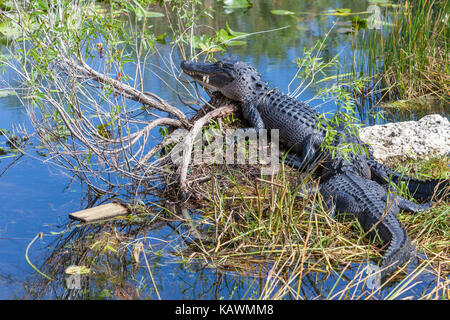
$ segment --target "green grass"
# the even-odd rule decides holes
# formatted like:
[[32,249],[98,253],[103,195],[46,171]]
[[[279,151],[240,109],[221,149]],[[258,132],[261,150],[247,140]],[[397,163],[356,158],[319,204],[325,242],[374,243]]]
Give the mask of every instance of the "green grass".
[[383,96],[389,100],[414,100],[421,97],[434,97],[449,102],[450,98],[449,92],[450,77],[449,50],[448,46],[450,31],[448,18],[449,6],[448,1],[436,1],[418,0],[401,5],[392,15],[392,26],[385,27],[382,31],[366,30],[360,43],[354,42],[354,53],[359,58],[353,60],[361,62],[353,68],[358,77],[371,76],[373,85],[382,90]]

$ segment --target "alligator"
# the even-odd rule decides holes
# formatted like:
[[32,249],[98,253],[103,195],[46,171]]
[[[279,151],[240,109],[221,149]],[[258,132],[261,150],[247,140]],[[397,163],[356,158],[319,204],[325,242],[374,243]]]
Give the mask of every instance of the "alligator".
[[[263,81],[261,76],[255,68],[244,62],[225,59],[212,63],[181,61],[181,69],[203,87],[213,92],[218,92],[241,105],[244,116],[258,132],[263,129],[279,129],[280,142],[293,152],[293,156],[289,157],[290,162],[300,168],[310,168],[320,159],[330,159],[330,155],[323,151],[321,147],[326,135],[327,129],[334,127],[326,119],[320,120],[321,126],[319,124],[320,114],[307,104],[281,92],[276,88],[270,88],[267,82]],[[419,201],[429,201],[434,193],[443,194],[448,187],[448,180],[438,179],[423,181],[399,174],[386,166],[374,160],[369,148],[367,153],[357,154],[353,151],[347,159],[339,158],[328,160],[327,177],[348,171],[358,174],[365,178],[374,180],[387,187],[392,180],[396,184],[406,182],[410,194]],[[344,139],[364,148],[364,143],[355,135]],[[343,129],[339,127],[335,130]]]
[[387,193],[383,187],[375,182],[349,172],[335,175],[319,185],[319,190],[328,206],[332,211],[332,215],[336,215],[340,213],[347,213],[355,216],[363,229],[369,236],[374,237],[377,233],[382,241],[389,244],[385,252],[382,260],[380,277],[381,283],[384,283],[395,270],[409,260],[411,253],[415,251],[405,229],[397,218],[400,209],[411,212],[416,212],[420,210],[428,210],[432,203],[421,204],[417,204],[395,195]]

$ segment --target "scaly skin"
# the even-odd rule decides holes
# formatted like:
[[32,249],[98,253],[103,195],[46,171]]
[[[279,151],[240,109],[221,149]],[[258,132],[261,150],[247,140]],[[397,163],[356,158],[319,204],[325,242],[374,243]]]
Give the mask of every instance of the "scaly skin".
[[427,210],[430,204],[419,205],[397,196],[387,194],[384,188],[375,182],[350,173],[346,173],[332,177],[318,187],[329,207],[333,207],[337,213],[349,213],[354,215],[361,225],[364,231],[369,233],[370,236],[374,236],[376,231],[384,242],[389,244],[382,261],[381,265],[382,271],[381,278],[383,282],[400,266],[409,260],[413,247],[405,229],[396,217],[401,209],[413,212],[420,210]]
[[[395,184],[401,181],[409,182],[409,190],[412,195],[423,201],[428,200],[432,197],[434,189],[437,185],[438,193],[443,194],[448,187],[448,180],[440,180],[422,181],[405,176],[394,174],[386,167],[364,154],[349,152],[349,159],[344,159],[338,155],[333,160],[329,154],[320,151],[320,147],[325,137],[327,127],[333,127],[324,119],[322,129],[318,129],[319,114],[307,104],[269,87],[267,83],[262,80],[260,75],[256,69],[241,61],[235,61],[223,60],[216,63],[205,63],[184,61],[180,64],[183,71],[203,86],[213,91],[218,91],[228,98],[241,104],[243,113],[256,130],[267,129],[279,129],[280,141],[301,158],[290,157],[291,162],[302,169],[312,166],[319,160],[325,160],[324,179],[337,174],[348,172],[354,173],[366,178],[375,180],[386,186],[391,175]],[[354,144],[365,145],[357,136],[346,136],[343,140]]]

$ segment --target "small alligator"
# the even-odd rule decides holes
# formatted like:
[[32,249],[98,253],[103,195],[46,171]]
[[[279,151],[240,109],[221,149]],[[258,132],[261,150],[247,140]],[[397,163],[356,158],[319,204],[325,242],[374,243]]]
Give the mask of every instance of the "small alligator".
[[[289,96],[274,88],[270,88],[255,68],[241,61],[222,60],[215,63],[206,63],[187,61],[181,61],[182,70],[205,88],[214,92],[218,91],[228,98],[241,104],[244,116],[256,130],[267,129],[279,129],[280,142],[290,149],[300,157],[300,161],[290,157],[300,167],[305,168],[316,162],[323,153],[320,147],[325,138],[327,125],[325,120],[321,123],[326,124],[319,128],[319,114],[307,104]],[[363,177],[374,180],[386,186],[392,181],[398,184],[402,181],[406,181],[410,194],[417,199],[423,201],[429,200],[436,190],[441,193],[448,187],[448,180],[437,179],[424,181],[401,175],[374,160],[371,155],[355,155],[349,161],[345,159],[334,159],[331,165],[327,167],[330,177],[334,174],[343,173],[349,169]],[[362,142],[356,135],[349,139],[363,146]]]
[[353,214],[357,219],[365,232],[368,232],[370,236],[374,237],[377,232],[381,240],[390,244],[385,252],[381,265],[381,282],[385,282],[388,277],[400,266],[409,260],[411,253],[414,249],[405,229],[396,217],[401,209],[411,212],[416,212],[420,210],[428,210],[431,203],[423,204],[419,205],[398,196],[392,194],[388,194],[384,188],[375,182],[351,173],[346,173],[333,176],[324,183],[319,186],[319,190],[330,208],[332,208],[334,213],[346,213]]

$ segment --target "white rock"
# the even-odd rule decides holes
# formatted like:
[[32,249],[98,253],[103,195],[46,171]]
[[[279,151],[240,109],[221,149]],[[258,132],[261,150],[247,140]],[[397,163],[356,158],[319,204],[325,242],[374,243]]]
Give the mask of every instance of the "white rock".
[[374,157],[383,162],[389,158],[398,157],[404,159],[410,158],[415,159],[424,159],[434,156],[450,154],[450,125],[449,120],[437,114],[425,116],[418,121],[409,121],[394,123],[389,123],[382,125],[376,125],[360,129],[360,136],[363,141],[370,144],[374,149]]

